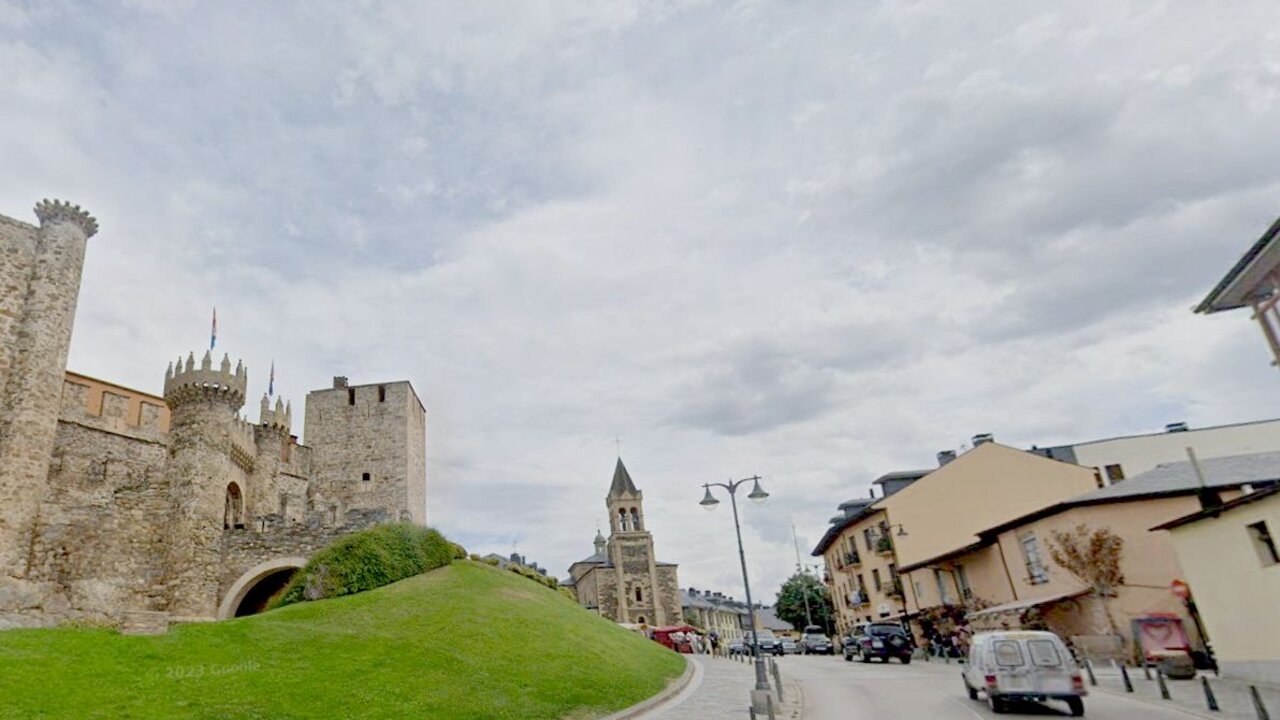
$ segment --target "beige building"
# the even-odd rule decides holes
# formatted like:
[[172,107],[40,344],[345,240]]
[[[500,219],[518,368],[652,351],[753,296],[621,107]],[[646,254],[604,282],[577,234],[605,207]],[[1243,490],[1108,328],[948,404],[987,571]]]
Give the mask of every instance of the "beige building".
[[1033,453],[1091,468],[1096,471],[1099,486],[1112,484],[1149,471],[1161,464],[1186,460],[1186,448],[1191,447],[1200,459],[1280,451],[1280,419],[1263,420],[1192,429],[1182,422],[1167,425],[1164,432],[1140,434],[1089,441],[1075,444],[1031,449]]
[[638,490],[623,463],[619,457],[606,501],[611,531],[608,540],[598,532],[594,541],[595,553],[569,566],[570,582],[580,604],[616,622],[644,625],[665,626],[678,623],[683,619],[676,564],[657,561],[652,536],[646,529],[642,492]]
[[814,554],[824,558],[826,569],[826,576],[834,607],[837,632],[843,635],[849,632],[857,623],[901,617],[904,609],[902,586],[898,577],[887,513],[871,498],[859,504],[846,503],[844,508],[851,513],[833,525],[815,549]]
[[280,399],[260,399],[257,423],[240,416],[249,394],[249,370],[225,356],[189,354],[156,375],[159,395],[68,372],[65,365],[88,239],[97,232],[97,222],[79,207],[47,200],[35,206],[39,226],[0,216],[0,273],[8,289],[0,295],[0,586],[0,628],[45,625],[69,619],[163,625],[170,619],[211,619],[256,611],[318,547],[345,533],[382,520],[425,521],[425,411],[408,382],[348,387],[344,378],[335,379],[335,387],[308,394],[305,446],[292,433],[292,408]]
[[[1128,655],[1134,643],[1133,622],[1148,618],[1178,618],[1194,650],[1204,649],[1195,624],[1184,603],[1170,592],[1170,584],[1183,573],[1172,543],[1160,534],[1148,532],[1150,527],[1201,509],[1203,503],[1237,497],[1243,487],[1271,485],[1280,475],[1280,452],[1207,459],[1201,463],[1206,490],[1190,462],[1171,463],[1134,478],[1055,503],[979,532],[977,542],[904,567],[921,602],[913,610],[942,605],[965,606],[968,619],[976,628],[1020,627],[1033,616],[1097,657]],[[1086,584],[1053,561],[1051,549],[1055,532],[1069,532],[1082,525],[1092,529],[1108,528],[1124,541],[1120,566],[1126,581],[1104,600],[1091,594]]]
[[1218,662],[1225,676],[1256,682],[1280,684],[1280,624],[1274,619],[1280,592],[1280,498],[1280,485],[1240,496],[1216,508],[1198,511],[1157,526],[1155,532],[1168,531],[1203,620]]
[[681,591],[681,599],[684,621],[708,633],[715,632],[723,643],[744,639],[744,629],[749,625],[747,607],[745,603],[739,602],[718,592],[704,591],[693,588]]

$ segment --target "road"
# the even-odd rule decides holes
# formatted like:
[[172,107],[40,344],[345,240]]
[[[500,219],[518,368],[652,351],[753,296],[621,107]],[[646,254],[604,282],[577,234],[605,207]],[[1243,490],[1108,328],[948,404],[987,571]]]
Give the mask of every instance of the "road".
[[[905,667],[895,661],[888,665],[844,662],[839,656],[788,656],[781,660],[783,671],[798,681],[805,692],[805,720],[967,720],[1001,717],[1063,717],[1068,715],[1064,703],[1019,707],[1010,713],[997,716],[988,709],[985,702],[968,700],[962,684],[959,665],[917,661]],[[1179,711],[1096,691],[1086,698],[1086,717],[1098,720],[1185,720],[1193,716]]]

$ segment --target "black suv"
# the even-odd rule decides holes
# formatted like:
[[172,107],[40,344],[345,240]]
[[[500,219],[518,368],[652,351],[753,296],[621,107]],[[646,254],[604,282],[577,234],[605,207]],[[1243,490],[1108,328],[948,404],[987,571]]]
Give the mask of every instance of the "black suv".
[[862,627],[844,643],[844,659],[851,661],[855,655],[864,663],[870,662],[872,658],[878,658],[887,663],[892,658],[897,658],[904,664],[910,664],[914,644],[906,631],[898,623],[872,623]]
[[804,654],[824,654],[833,655],[835,651],[833,646],[829,638],[819,633],[806,633],[801,640],[801,646]]

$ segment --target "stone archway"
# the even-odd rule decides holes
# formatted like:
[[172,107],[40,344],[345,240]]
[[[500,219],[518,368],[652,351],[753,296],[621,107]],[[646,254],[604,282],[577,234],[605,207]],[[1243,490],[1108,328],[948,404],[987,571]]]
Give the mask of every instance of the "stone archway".
[[292,574],[305,565],[307,561],[305,557],[295,556],[274,559],[258,564],[245,572],[233,583],[224,596],[218,608],[217,618],[221,620],[258,612],[261,608],[241,608],[246,604],[246,600],[255,605],[260,601],[264,601],[287,583]]

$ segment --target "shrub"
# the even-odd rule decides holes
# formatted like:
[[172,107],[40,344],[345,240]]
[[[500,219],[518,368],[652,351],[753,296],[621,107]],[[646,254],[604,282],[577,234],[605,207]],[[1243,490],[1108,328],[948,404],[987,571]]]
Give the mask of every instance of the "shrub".
[[452,559],[467,559],[468,553],[466,549],[462,545],[455,543],[450,543],[452,550]]
[[435,530],[407,523],[381,525],[342,537],[317,553],[295,575],[271,606],[277,607],[303,601],[335,597],[377,588],[451,563],[458,547]]

